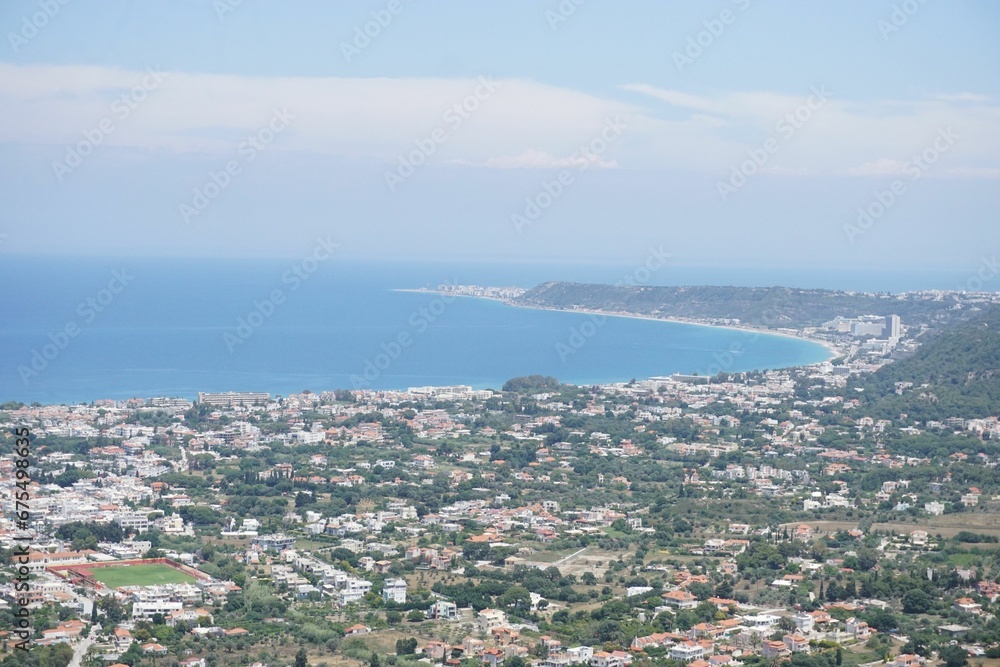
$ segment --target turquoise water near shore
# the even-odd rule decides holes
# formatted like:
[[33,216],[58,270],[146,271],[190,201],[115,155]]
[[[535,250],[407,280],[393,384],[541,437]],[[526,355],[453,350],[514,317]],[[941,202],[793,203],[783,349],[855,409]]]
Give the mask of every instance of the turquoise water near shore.
[[[97,399],[160,396],[194,397],[198,391],[252,390],[281,394],[342,388],[400,388],[432,384],[459,384],[497,388],[512,376],[539,373],[575,383],[603,383],[675,373],[704,373],[783,367],[817,362],[830,356],[825,347],[812,342],[729,329],[634,319],[516,308],[492,301],[394,290],[457,283],[530,286],[553,279],[614,283],[625,271],[619,267],[350,262],[275,260],[62,259],[8,256],[0,268],[0,309],[0,401],[87,402]],[[712,280],[707,269],[690,269],[687,274],[673,270],[655,278],[662,284],[753,284],[761,276]]]

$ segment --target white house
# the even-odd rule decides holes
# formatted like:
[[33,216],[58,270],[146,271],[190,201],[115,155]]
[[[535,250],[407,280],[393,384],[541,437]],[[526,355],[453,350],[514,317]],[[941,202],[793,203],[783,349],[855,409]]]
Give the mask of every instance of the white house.
[[384,601],[400,604],[406,603],[406,596],[407,582],[401,578],[393,578],[384,580],[382,593]]

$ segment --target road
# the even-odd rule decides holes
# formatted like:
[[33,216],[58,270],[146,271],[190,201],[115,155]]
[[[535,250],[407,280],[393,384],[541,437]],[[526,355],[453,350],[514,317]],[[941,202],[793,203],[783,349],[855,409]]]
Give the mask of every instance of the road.
[[555,562],[551,565],[557,567],[566,563],[586,551],[590,547],[585,547]]
[[90,647],[92,645],[97,633],[97,627],[95,626],[91,631],[90,635],[79,642],[74,648],[74,655],[67,667],[81,667],[82,661]]

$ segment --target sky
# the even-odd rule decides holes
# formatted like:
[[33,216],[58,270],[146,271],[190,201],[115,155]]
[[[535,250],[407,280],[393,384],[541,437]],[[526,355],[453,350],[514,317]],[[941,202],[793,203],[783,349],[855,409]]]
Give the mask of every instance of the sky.
[[1000,4],[987,0],[888,0],[655,2],[575,0],[481,2],[193,0],[7,0],[0,7],[0,180],[5,204],[0,215],[0,255],[11,261],[22,256],[297,257],[326,237],[338,243],[344,257],[400,261],[625,262],[646,258],[650,248],[665,248],[678,264],[844,268],[975,268],[1000,249]]

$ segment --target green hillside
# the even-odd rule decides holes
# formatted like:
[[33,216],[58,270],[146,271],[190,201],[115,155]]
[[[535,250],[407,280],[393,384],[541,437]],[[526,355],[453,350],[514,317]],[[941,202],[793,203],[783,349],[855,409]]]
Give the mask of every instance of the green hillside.
[[[863,407],[868,413],[881,418],[896,418],[901,412],[919,420],[938,420],[950,417],[979,418],[1000,414],[1000,306],[995,306],[968,321],[942,331],[925,342],[912,356],[888,365],[872,375],[853,382],[851,386],[865,390],[862,395],[868,399]],[[913,386],[896,393],[897,383],[910,382]]]
[[898,314],[908,326],[925,324],[935,327],[949,324],[963,317],[967,311],[955,307],[959,300],[953,294],[940,297],[777,287],[687,286],[621,286],[557,282],[549,282],[537,286],[514,300],[517,305],[564,309],[590,309],[627,312],[652,316],[708,320],[737,319],[746,325],[800,328],[819,325],[837,316],[880,315]]

